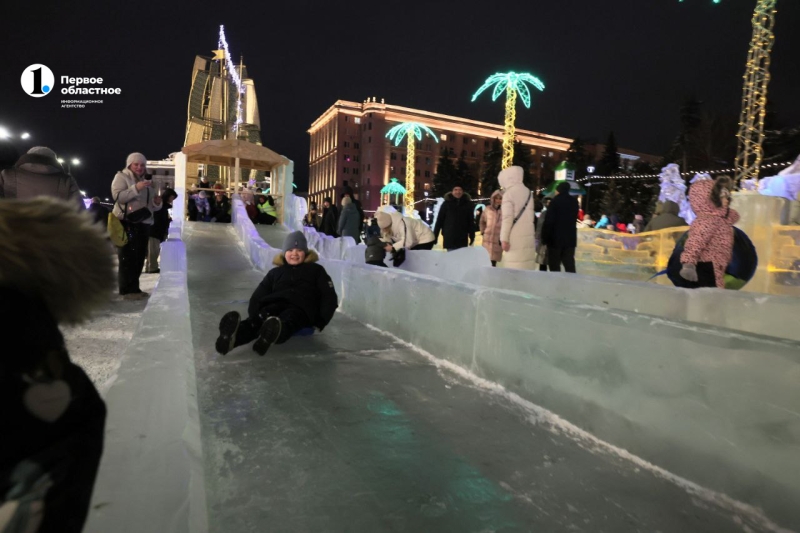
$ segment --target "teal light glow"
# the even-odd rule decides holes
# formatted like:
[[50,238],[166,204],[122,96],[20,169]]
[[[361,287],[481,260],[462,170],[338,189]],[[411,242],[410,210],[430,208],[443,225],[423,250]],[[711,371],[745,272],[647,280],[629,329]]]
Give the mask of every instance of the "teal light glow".
[[413,134],[417,139],[421,141],[424,133],[429,134],[438,144],[438,139],[435,133],[428,127],[422,124],[414,122],[403,122],[390,129],[385,136],[395,143],[395,146],[399,146],[407,134]]
[[474,102],[481,93],[493,85],[495,86],[492,95],[492,100],[496,101],[499,96],[504,93],[509,86],[519,94],[525,106],[530,109],[531,99],[531,94],[527,84],[531,84],[537,89],[541,91],[545,89],[544,83],[536,77],[527,73],[517,73],[512,71],[507,73],[497,73],[489,77],[473,96],[472,101]]
[[390,183],[386,185],[381,189],[380,194],[399,195],[403,195],[406,193],[406,189],[398,182],[397,178],[391,178]]

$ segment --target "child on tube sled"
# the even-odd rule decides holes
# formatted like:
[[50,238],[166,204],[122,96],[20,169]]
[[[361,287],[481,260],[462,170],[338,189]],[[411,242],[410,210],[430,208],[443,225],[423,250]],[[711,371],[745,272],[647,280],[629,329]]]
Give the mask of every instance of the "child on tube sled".
[[316,252],[308,250],[307,242],[302,232],[296,231],[287,236],[281,254],[275,257],[273,262],[276,266],[268,272],[251,297],[248,307],[248,319],[242,320],[239,312],[231,311],[223,316],[219,325],[219,336],[216,341],[216,351],[224,355],[237,346],[243,345],[255,340],[253,350],[263,356],[273,343],[282,344],[301,329],[315,327],[321,330],[329,323],[338,305],[338,299],[330,277],[322,266],[316,263],[319,258]]

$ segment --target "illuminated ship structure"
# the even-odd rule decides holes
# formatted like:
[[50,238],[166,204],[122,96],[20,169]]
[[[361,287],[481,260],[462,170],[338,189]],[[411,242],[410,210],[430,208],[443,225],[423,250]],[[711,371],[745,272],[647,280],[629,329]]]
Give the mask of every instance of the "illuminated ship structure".
[[[232,63],[222,27],[220,33],[219,49],[214,51],[214,57],[196,56],[194,63],[191,88],[188,105],[188,114],[184,145],[187,146],[209,140],[234,139],[245,140],[261,146],[261,127],[254,81],[248,75],[247,69],[242,60],[237,64]],[[224,167],[189,163],[187,170],[187,186],[195,182],[204,174],[211,181],[227,185],[234,181],[228,176],[229,170]],[[242,170],[241,181],[246,182],[253,180],[260,182],[266,181],[264,171]]]

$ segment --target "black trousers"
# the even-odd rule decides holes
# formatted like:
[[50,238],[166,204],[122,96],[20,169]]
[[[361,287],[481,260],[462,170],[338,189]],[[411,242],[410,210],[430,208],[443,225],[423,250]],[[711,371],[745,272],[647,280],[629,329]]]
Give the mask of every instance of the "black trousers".
[[119,295],[141,292],[139,285],[139,280],[148,251],[150,224],[123,222],[128,240],[127,244],[123,247],[118,249],[119,266],[118,275]]
[[366,261],[366,264],[373,265],[373,266],[386,267],[388,268],[386,264],[381,260],[376,260],[374,261]]
[[241,322],[236,335],[235,346],[243,345],[253,341],[259,336],[259,331],[267,317],[273,316],[278,317],[282,323],[281,333],[275,344],[281,344],[285,342],[298,331],[305,328],[312,327],[311,321],[303,310],[297,307],[282,303],[274,303],[260,309],[258,315],[249,317]]
[[435,241],[430,241],[432,242],[421,244],[416,245],[413,247],[409,249],[413,250],[432,250],[434,245],[435,245]]
[[575,248],[558,248],[548,247],[547,253],[548,255],[548,267],[551,272],[557,272],[561,271],[561,265],[563,264],[565,272],[572,273],[576,273],[575,260]]

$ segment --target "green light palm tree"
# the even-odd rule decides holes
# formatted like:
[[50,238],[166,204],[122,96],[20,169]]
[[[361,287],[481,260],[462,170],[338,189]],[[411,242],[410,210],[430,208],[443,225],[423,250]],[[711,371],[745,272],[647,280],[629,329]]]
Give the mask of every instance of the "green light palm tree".
[[531,91],[526,84],[530,84],[538,90],[543,91],[545,87],[542,81],[533,75],[526,73],[511,72],[497,73],[489,77],[473,96],[473,103],[483,91],[494,85],[492,100],[495,101],[505,91],[506,95],[505,116],[503,143],[503,150],[502,169],[512,166],[515,134],[516,104],[517,94],[521,97],[524,105],[529,109],[531,102]]
[[395,126],[388,131],[386,136],[390,141],[394,141],[395,146],[399,146],[403,139],[407,138],[406,178],[405,193],[405,198],[406,212],[410,213],[413,208],[415,200],[414,195],[415,169],[415,139],[421,141],[424,134],[429,134],[438,144],[438,139],[435,133],[428,127],[419,123],[413,122],[404,122]]

